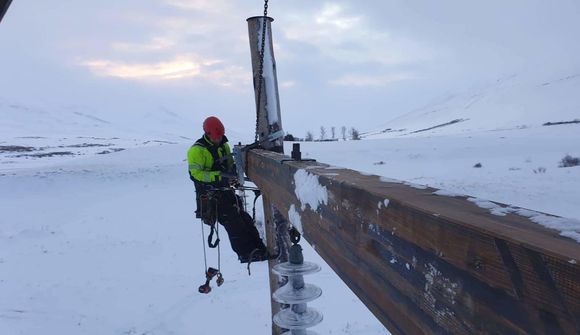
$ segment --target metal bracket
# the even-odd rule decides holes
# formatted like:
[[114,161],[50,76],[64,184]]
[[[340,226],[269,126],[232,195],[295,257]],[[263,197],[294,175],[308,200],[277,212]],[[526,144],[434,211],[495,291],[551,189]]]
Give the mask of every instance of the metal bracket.
[[233,149],[233,153],[234,161],[235,163],[238,176],[238,182],[239,180],[241,186],[245,185],[244,184],[245,179],[244,175],[245,171],[245,164],[244,160],[245,160],[244,154],[245,146],[244,146],[240,143],[237,144],[239,145],[235,145]]
[[291,159],[284,159],[280,161],[280,164],[283,164],[284,162],[291,161],[311,161],[316,162],[316,160],[314,159],[302,159],[301,157],[300,144],[298,143],[294,143],[293,145],[293,149],[291,153]]
[[279,130],[279,131],[272,133],[265,139],[269,141],[274,141],[285,136],[285,134],[283,130]]

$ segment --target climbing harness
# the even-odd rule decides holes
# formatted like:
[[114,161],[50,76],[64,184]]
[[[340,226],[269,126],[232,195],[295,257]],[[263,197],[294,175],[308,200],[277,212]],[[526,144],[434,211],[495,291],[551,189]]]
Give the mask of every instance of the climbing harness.
[[245,201],[246,197],[245,195],[245,191],[252,191],[254,194],[253,206],[252,211],[252,218],[255,223],[256,209],[256,205],[257,199],[261,196],[261,192],[258,188],[254,187],[246,186],[237,185],[239,186],[222,187],[216,188],[212,188],[213,191],[233,191],[237,190],[242,192],[242,198],[244,198],[243,210],[247,211],[247,205]]
[[[204,258],[204,265],[206,282],[198,288],[199,292],[205,294],[211,292],[210,282],[215,276],[218,287],[224,283],[224,279],[221,270],[221,259],[219,231],[219,225],[217,222],[217,214],[218,208],[215,199],[216,192],[234,191],[238,190],[243,192],[247,190],[252,191],[256,197],[253,199],[252,220],[255,224],[256,202],[262,192],[256,187],[244,186],[236,185],[227,187],[213,187],[209,189],[207,194],[202,196],[201,203],[215,206],[210,214],[203,211],[209,206],[200,206],[201,217],[203,222],[201,226]],[[205,233],[204,225],[210,226],[210,231],[207,238],[207,244],[209,248],[217,248],[218,264],[217,269],[207,266],[207,257]],[[250,265],[257,249],[254,249],[249,257],[249,261],[247,266],[249,275],[251,275],[250,269]],[[247,206],[245,202],[245,194],[244,197],[244,211]],[[216,238],[213,242],[213,236],[215,232]],[[238,208],[242,205],[239,203]]]

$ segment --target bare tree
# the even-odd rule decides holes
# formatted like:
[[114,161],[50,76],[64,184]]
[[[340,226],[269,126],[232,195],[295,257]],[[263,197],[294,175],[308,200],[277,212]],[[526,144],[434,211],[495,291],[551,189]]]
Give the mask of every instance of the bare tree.
[[305,141],[309,142],[313,141],[313,133],[311,131],[307,131],[305,139]]
[[344,126],[341,127],[342,139],[345,140],[346,140],[346,134],[347,128]]
[[353,127],[350,130],[350,138],[353,140],[360,140],[360,134],[358,130]]
[[326,136],[326,130],[324,126],[321,126],[320,129],[320,140],[323,141],[325,140]]
[[335,131],[336,129],[333,125],[331,128],[331,138],[334,139],[335,139]]

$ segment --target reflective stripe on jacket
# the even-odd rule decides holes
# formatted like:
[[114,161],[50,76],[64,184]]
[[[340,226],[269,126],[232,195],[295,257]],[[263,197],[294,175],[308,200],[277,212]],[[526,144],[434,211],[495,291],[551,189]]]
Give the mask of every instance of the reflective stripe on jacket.
[[[196,181],[207,183],[217,182],[221,181],[221,172],[230,172],[233,168],[233,161],[229,145],[225,136],[219,145],[213,144],[205,135],[189,148],[187,155],[190,175]],[[216,157],[217,161],[213,158]]]

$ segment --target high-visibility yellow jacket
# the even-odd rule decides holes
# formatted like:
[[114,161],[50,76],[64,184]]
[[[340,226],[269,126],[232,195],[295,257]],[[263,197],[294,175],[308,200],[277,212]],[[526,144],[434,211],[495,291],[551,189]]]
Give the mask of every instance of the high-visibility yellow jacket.
[[192,180],[205,183],[221,182],[221,172],[233,172],[234,165],[230,149],[227,138],[224,136],[222,141],[219,145],[213,144],[205,135],[189,148],[187,155],[189,167],[189,173]]

